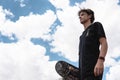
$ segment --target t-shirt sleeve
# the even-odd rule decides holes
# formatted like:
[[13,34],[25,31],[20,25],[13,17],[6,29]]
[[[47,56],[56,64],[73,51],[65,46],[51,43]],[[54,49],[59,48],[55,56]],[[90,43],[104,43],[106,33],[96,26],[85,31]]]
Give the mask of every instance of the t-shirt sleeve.
[[101,37],[105,37],[106,38],[105,32],[103,26],[100,22],[95,22],[96,27],[97,31],[97,35],[100,40]]

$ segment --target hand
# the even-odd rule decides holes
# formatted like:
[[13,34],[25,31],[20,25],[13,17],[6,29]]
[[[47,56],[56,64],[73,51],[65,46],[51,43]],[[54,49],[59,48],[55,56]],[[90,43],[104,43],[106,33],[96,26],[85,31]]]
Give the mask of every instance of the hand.
[[97,76],[101,75],[103,73],[104,67],[104,61],[99,59],[98,60],[95,66],[94,71],[94,75]]

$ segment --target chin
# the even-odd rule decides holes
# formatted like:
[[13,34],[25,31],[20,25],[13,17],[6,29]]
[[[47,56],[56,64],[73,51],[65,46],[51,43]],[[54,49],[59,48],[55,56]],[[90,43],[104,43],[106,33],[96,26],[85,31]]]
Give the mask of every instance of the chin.
[[81,21],[80,23],[83,24],[85,23]]

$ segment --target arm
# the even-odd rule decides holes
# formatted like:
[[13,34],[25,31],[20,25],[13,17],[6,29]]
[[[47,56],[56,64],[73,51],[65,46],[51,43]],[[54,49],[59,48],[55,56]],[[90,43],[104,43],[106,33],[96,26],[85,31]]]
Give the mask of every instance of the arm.
[[[106,38],[103,37],[99,39],[101,45],[99,57],[101,57],[105,58],[105,57],[107,53],[108,46]],[[97,76],[103,73],[104,67],[104,60],[99,58],[98,59],[98,60],[95,66],[94,71],[94,75]]]
[[99,56],[106,58],[105,57],[107,53],[108,45],[106,39],[107,38],[101,38],[99,39],[101,46],[100,55]]

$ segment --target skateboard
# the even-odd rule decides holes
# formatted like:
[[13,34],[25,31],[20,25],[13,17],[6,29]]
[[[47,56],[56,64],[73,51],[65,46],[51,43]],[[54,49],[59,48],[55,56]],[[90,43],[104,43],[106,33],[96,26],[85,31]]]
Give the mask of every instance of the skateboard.
[[62,80],[80,80],[79,77],[79,69],[71,64],[67,63],[69,62],[62,61],[58,61],[55,66],[56,71],[62,78]]

